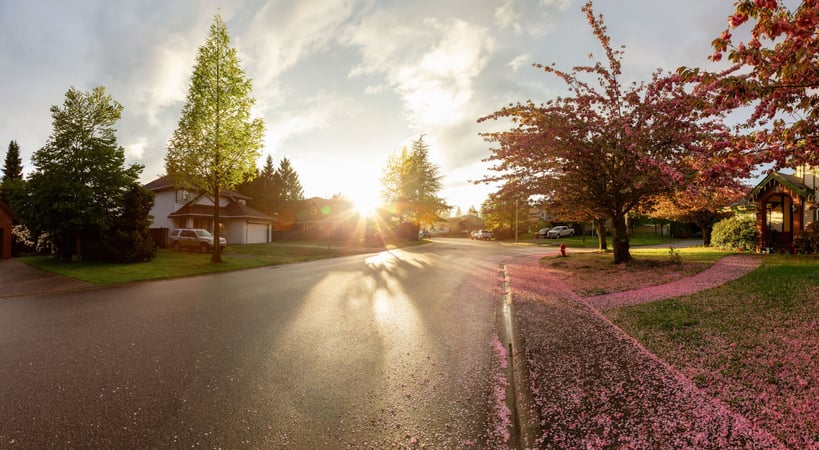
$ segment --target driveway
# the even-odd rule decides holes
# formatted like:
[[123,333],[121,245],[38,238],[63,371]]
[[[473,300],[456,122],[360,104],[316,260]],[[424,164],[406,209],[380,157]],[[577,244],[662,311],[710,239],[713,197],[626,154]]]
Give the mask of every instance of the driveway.
[[69,291],[87,288],[94,286],[93,284],[74,279],[31,267],[15,259],[2,259],[0,263],[0,298],[33,295],[39,294]]

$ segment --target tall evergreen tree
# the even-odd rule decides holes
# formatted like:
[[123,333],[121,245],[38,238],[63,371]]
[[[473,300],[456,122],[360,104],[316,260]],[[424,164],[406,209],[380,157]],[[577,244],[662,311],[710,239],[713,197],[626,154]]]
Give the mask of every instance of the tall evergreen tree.
[[259,173],[257,184],[257,188],[255,190],[258,197],[255,201],[256,208],[269,215],[274,214],[280,206],[279,198],[281,194],[276,191],[275,180],[276,169],[274,165],[271,155],[267,155],[264,166]]
[[449,207],[446,202],[437,195],[442,186],[442,177],[439,173],[439,168],[429,161],[429,148],[421,136],[418,140],[414,141],[412,151],[403,148],[401,152],[390,156],[387,162],[381,182],[384,189],[382,193],[386,201],[396,213],[398,217],[399,224],[408,221],[419,227],[424,224],[432,224],[440,219],[440,214],[446,212]]
[[298,175],[292,166],[288,158],[284,157],[280,162],[279,167],[277,172],[278,180],[281,184],[282,200],[286,202],[289,201],[303,200],[304,198],[302,185],[300,183]]
[[269,214],[276,212],[278,205],[276,201],[280,196],[278,187],[274,185],[276,170],[271,156],[268,155],[264,165],[261,170],[257,170],[255,176],[251,180],[248,176],[242,183],[237,186],[236,190],[242,194],[252,198],[248,201],[248,205],[264,213]]
[[20,156],[20,150],[19,146],[15,140],[11,140],[9,144],[5,159],[5,164],[4,164],[2,181],[5,182],[9,180],[20,180],[23,176],[23,171],[22,160]]
[[[251,96],[252,87],[251,80],[245,77],[235,48],[231,48],[227,27],[218,14],[210,27],[210,33],[205,43],[199,49],[186,103],[183,107],[178,125],[170,141],[166,158],[166,171],[183,187],[204,193],[217,203],[223,190],[234,188],[246,178],[256,176],[255,162],[259,155],[264,133],[264,124],[260,118],[251,118],[251,108],[256,101]],[[213,214],[213,225],[214,242],[220,242],[220,210],[215,206]],[[214,263],[221,262],[221,246],[215,246],[210,260]]]

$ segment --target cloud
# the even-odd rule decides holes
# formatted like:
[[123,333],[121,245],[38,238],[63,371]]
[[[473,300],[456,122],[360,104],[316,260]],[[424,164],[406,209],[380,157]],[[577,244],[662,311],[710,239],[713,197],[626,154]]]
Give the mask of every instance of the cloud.
[[501,30],[510,30],[517,35],[527,34],[531,36],[541,35],[554,26],[555,22],[555,16],[568,9],[572,2],[571,0],[543,0],[539,2],[522,2],[515,0],[507,0],[494,10],[494,23]]
[[281,73],[293,67],[306,56],[324,49],[334,43],[339,29],[351,15],[357,2],[353,0],[312,0],[308,2],[268,2],[256,12],[247,32],[242,34],[237,43],[249,57],[248,63],[255,67],[255,78],[259,86],[266,86],[274,82]]
[[124,146],[125,152],[126,157],[132,160],[142,160],[145,153],[145,148],[147,144],[147,138],[142,137],[133,142]]
[[517,71],[523,66],[532,63],[532,55],[528,53],[524,53],[516,57],[509,62],[507,66],[511,67],[513,71]]
[[293,109],[284,111],[268,112],[267,117],[267,130],[265,138],[265,148],[270,149],[281,148],[286,141],[308,132],[326,128],[330,126],[336,118],[353,113],[357,108],[355,100],[332,93],[326,92],[319,92],[313,96],[305,99]]
[[494,48],[494,39],[486,28],[472,24],[460,19],[442,19],[428,18],[416,24],[402,23],[397,16],[381,12],[371,16],[358,27],[348,30],[348,43],[360,50],[362,62],[351,70],[350,77],[378,74],[385,75],[388,85],[401,96],[408,121],[416,128],[424,130],[457,122],[465,113],[464,109],[474,94],[473,81],[483,70]]

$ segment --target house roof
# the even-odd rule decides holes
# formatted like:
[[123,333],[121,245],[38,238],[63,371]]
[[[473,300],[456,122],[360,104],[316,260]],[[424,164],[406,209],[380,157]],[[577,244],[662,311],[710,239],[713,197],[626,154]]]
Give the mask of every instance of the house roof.
[[765,189],[767,185],[773,182],[777,182],[791,190],[795,193],[802,197],[807,197],[814,192],[813,190],[804,185],[802,178],[795,175],[775,172],[770,174],[757,185],[748,195],[750,198],[754,198],[758,195]]
[[[243,219],[270,222],[274,222],[276,219],[245,205],[235,202],[230,202],[229,204],[219,208],[220,218],[231,220]],[[174,212],[168,215],[169,218],[180,217],[212,217],[214,212],[212,205],[207,205],[195,204],[189,202]]]
[[[155,192],[158,192],[175,189],[176,184],[174,178],[169,175],[165,175],[146,184],[144,187]],[[222,197],[231,197],[235,199],[251,199],[251,197],[246,196],[238,192],[230,190],[224,190],[220,193]]]
[[166,190],[173,189],[175,185],[173,178],[168,175],[166,175],[147,183],[144,187],[147,189],[157,192]]

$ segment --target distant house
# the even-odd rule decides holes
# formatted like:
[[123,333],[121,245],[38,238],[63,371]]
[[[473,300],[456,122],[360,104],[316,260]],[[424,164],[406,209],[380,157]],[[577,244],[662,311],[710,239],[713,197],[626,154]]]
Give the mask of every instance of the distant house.
[[12,229],[12,214],[11,210],[5,202],[0,198],[0,258],[10,258],[12,254],[12,237],[11,233]]
[[819,175],[816,170],[802,167],[797,169],[794,174],[772,173],[765,178],[750,192],[749,197],[754,203],[756,210],[757,250],[792,250],[797,239],[809,223],[818,221],[817,213],[819,205],[816,198],[816,191]]
[[333,198],[329,199],[317,197],[291,202],[284,205],[278,215],[277,227],[283,239],[327,239],[338,240],[361,239],[374,231],[366,229],[366,224],[352,202],[343,198]]
[[[144,186],[155,193],[155,204],[151,211],[154,221],[151,228],[157,230],[165,230],[170,231],[179,228],[199,228],[214,231],[213,217],[215,202],[203,194],[176,188],[173,178],[164,175]],[[246,201],[251,198],[234,191],[223,191],[218,203],[220,209],[221,231],[229,244],[267,243],[271,241],[275,218],[247,206]]]

